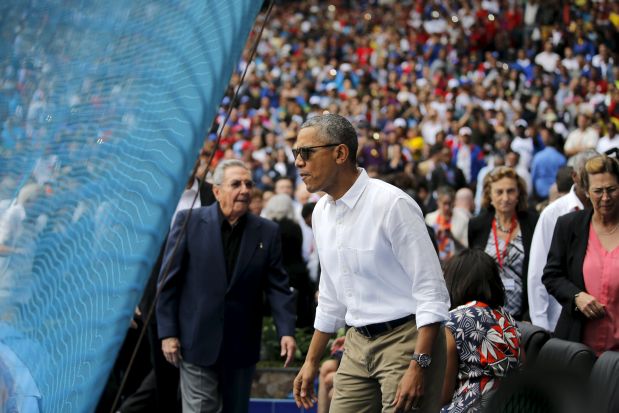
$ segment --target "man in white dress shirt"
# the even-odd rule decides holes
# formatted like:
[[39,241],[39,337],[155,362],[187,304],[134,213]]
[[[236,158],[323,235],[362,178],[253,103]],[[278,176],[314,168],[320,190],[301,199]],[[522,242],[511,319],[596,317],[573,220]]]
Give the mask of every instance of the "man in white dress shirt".
[[323,353],[332,334],[345,325],[351,326],[346,335],[346,349],[336,376],[330,412],[390,412],[416,410],[421,411],[438,411],[445,364],[445,345],[440,323],[448,318],[449,297],[434,248],[428,235],[420,208],[406,193],[382,181],[369,178],[366,171],[356,166],[357,140],[356,131],[346,119],[338,115],[328,114],[312,118],[302,125],[294,147],[295,163],[309,192],[326,191],[314,209],[312,223],[322,271],[320,281],[314,333],[304,365],[294,381],[294,398],[299,407],[310,408],[316,401],[313,385]]
[[548,205],[542,212],[537,222],[532,240],[530,252],[528,274],[528,288],[529,310],[532,324],[536,325],[550,331],[554,331],[557,322],[562,308],[555,298],[549,295],[541,280],[557,219],[561,216],[573,211],[582,209],[586,207],[590,207],[590,203],[580,182],[580,177],[587,160],[599,154],[592,150],[587,150],[576,155],[569,161],[573,163],[573,170],[572,174],[573,184],[570,192]]

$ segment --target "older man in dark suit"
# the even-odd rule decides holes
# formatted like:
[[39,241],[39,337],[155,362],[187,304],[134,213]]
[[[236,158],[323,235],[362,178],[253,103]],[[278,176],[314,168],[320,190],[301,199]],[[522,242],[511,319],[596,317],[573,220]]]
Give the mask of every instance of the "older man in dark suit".
[[227,160],[218,164],[213,177],[213,191],[218,203],[197,210],[179,212],[168,239],[160,279],[162,286],[157,308],[158,328],[164,355],[169,362],[180,367],[183,412],[247,412],[252,376],[259,357],[262,325],[263,291],[267,295],[275,323],[281,338],[281,355],[286,357],[285,366],[292,360],[297,345],[293,336],[295,327],[294,298],[289,288],[288,277],[282,266],[280,233],[277,224],[248,213],[252,184],[250,171],[241,161]]

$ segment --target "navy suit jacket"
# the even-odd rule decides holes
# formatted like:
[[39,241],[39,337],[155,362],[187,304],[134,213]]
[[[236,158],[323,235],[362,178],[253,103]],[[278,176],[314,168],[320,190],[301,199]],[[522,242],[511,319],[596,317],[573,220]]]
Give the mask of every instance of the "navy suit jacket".
[[[181,228],[190,210],[180,211],[167,240],[159,283],[163,283],[157,305],[159,338],[176,337],[180,340],[182,358],[189,363],[205,367],[220,362],[225,366],[236,367],[249,367],[259,361],[263,312],[263,294],[266,293],[279,336],[294,336],[295,320],[294,297],[289,287],[288,277],[282,265],[280,232],[277,224],[248,213],[234,272],[228,284],[218,211],[219,205],[215,204],[192,210],[184,234]],[[163,275],[169,266],[168,277],[162,282]],[[177,252],[173,251],[178,242]]]

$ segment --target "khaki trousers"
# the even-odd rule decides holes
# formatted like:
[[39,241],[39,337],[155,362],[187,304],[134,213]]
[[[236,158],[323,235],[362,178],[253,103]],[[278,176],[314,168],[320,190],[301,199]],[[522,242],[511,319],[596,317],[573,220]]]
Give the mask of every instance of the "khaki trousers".
[[[413,320],[375,338],[369,339],[359,333],[353,328],[349,329],[346,336],[344,354],[334,380],[334,394],[329,413],[395,413],[395,407],[391,405],[395,398],[397,387],[404,373],[408,369],[418,336],[418,331]],[[412,412],[435,413],[441,409],[441,395],[446,364],[445,330],[441,327],[432,351],[432,364],[424,374],[424,396],[421,406]]]

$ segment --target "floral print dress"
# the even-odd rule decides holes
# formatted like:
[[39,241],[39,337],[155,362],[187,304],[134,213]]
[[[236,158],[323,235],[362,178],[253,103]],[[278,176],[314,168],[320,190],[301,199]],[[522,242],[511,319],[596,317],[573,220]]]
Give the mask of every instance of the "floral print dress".
[[477,301],[473,301],[450,311],[450,318],[445,325],[452,333],[455,339],[458,358],[458,371],[456,388],[451,403],[442,409],[440,413],[480,412],[487,403],[489,397],[498,386],[500,379],[510,374],[518,369],[520,365],[520,334],[511,315],[504,308],[490,308],[487,304]]

